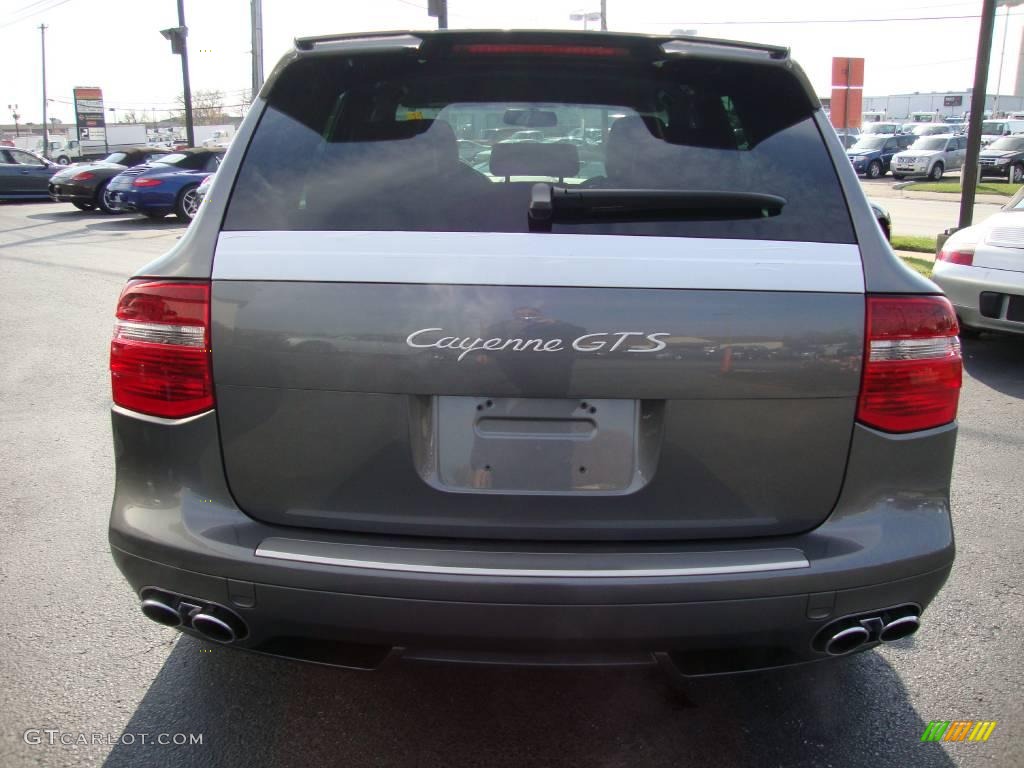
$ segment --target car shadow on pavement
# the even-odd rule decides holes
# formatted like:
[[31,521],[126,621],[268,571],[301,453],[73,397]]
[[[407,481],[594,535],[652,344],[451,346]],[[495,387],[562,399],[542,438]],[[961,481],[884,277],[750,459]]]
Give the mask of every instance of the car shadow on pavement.
[[962,340],[962,351],[965,371],[973,378],[1001,393],[1020,399],[1024,399],[1024,336],[1014,336],[1007,334],[986,334],[979,338]]
[[103,220],[85,225],[87,230],[114,232],[121,232],[174,229],[183,229],[188,225],[174,217],[169,217],[162,219],[153,219],[145,216],[123,215],[124,216],[109,217]]
[[[694,681],[690,707],[674,694],[656,669],[558,669],[465,667],[400,663],[376,673],[352,672],[241,653],[182,636],[122,733],[127,737],[110,752],[104,768],[144,765],[375,766],[645,766],[841,766],[845,768],[895,766],[953,766],[952,760],[938,744],[920,742],[926,723],[913,707],[897,673],[883,657],[875,652],[795,669]],[[201,734],[202,744],[157,746],[157,734],[171,734],[164,741]],[[150,744],[141,745],[139,734],[149,734]]]
[[101,215],[94,211],[82,211],[72,207],[25,215],[25,219],[53,222],[65,222],[94,217]]

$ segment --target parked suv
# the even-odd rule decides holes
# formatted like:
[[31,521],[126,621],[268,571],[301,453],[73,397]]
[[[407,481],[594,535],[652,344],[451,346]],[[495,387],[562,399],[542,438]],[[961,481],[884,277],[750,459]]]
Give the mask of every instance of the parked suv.
[[[116,479],[110,524],[112,554],[150,619],[235,648],[368,669],[399,653],[413,659],[515,663],[634,663],[657,655],[688,674],[788,665],[861,650],[911,634],[950,572],[954,551],[948,496],[961,368],[955,315],[938,288],[894,257],[806,77],[782,48],[696,39],[602,33],[442,31],[300,38],[253,103],[193,223],[170,253],[138,271],[119,297],[111,354]],[[601,130],[591,146],[604,160],[581,163],[576,143],[503,140],[489,130],[514,125],[543,126],[547,136]],[[456,136],[492,146],[486,167],[474,171],[459,155]]]
[[896,154],[891,161],[893,177],[898,180],[908,177],[924,176],[934,181],[940,180],[945,171],[957,170],[962,167],[966,153],[967,140],[965,136],[941,135],[921,137],[905,151]]
[[1013,183],[1024,182],[1024,136],[1007,136],[996,140],[981,150],[979,157],[980,172],[982,177],[1002,177]]
[[899,152],[912,144],[918,138],[912,134],[893,136],[862,134],[860,140],[847,150],[847,154],[856,173],[874,179],[882,177],[889,171],[892,158]]

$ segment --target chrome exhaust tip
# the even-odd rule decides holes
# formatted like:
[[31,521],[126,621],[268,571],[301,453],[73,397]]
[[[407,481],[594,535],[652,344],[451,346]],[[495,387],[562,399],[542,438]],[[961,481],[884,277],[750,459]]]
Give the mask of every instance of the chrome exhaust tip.
[[906,615],[890,621],[883,626],[879,634],[879,639],[883,642],[890,642],[907,637],[915,633],[920,627],[920,620],[918,615]]
[[228,621],[210,613],[203,612],[194,616],[191,621],[192,628],[205,638],[223,644],[234,642],[239,636],[239,631]]
[[829,655],[836,656],[843,655],[852,651],[859,647],[868,640],[870,635],[867,629],[861,626],[851,626],[836,633],[829,638],[825,646],[825,650]]
[[170,627],[177,627],[181,625],[181,618],[177,610],[173,607],[159,600],[148,598],[141,602],[140,608],[143,614],[148,618],[157,623]]

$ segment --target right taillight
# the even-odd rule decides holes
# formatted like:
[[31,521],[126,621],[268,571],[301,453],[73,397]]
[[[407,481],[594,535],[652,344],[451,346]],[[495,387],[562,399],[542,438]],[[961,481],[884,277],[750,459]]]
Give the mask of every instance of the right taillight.
[[956,249],[943,249],[936,255],[936,260],[960,265],[969,266],[973,265],[974,252],[973,248],[962,248]]
[[120,406],[146,414],[169,418],[179,418],[200,413],[214,406],[210,350],[210,283],[157,280],[136,280],[128,283],[119,299],[110,354],[110,365],[113,401]]
[[955,420],[962,379],[962,362],[956,315],[950,302],[942,296],[872,296],[867,298],[865,356],[857,413],[857,421],[883,431],[901,433],[923,430],[947,424]]

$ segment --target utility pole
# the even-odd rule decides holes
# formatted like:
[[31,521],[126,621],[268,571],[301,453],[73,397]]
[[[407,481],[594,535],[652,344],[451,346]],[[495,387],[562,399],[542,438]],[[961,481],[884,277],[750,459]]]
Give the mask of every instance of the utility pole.
[[47,120],[46,72],[45,36],[46,24],[40,24],[41,40],[42,66],[42,126],[43,156],[48,158],[49,149]]
[[177,0],[178,19],[179,27],[182,31],[181,42],[181,58],[183,82],[183,92],[185,112],[187,141],[189,146],[194,146],[194,129],[187,49],[187,27],[185,23],[184,8],[184,0]]
[[438,29],[448,29],[448,21],[447,0],[428,0],[428,16],[438,18]]
[[607,31],[607,0],[601,0],[600,7],[601,26],[600,27],[602,31]]
[[263,82],[263,43],[262,20],[262,0],[251,0],[251,23],[252,45],[252,86],[250,102],[255,100]]
[[962,229],[972,224],[977,182],[982,125],[986,101],[989,66],[995,18],[996,0],[983,0],[975,72],[968,131],[968,143],[965,161],[961,174],[962,185],[958,227]]
[[161,35],[171,42],[172,54],[181,55],[183,86],[183,97],[185,114],[187,142],[189,146],[194,146],[194,130],[191,93],[187,52],[187,27],[185,23],[183,0],[177,0],[178,20],[178,27],[161,30]]

